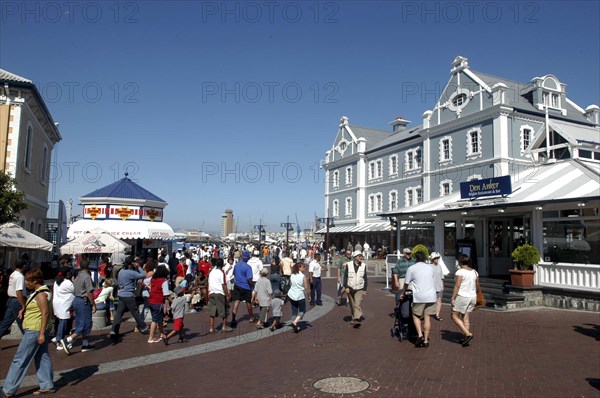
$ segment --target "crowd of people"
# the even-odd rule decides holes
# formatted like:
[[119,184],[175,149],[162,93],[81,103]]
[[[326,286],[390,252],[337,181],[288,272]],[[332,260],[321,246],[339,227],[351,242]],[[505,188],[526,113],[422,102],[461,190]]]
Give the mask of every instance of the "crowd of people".
[[[57,351],[69,354],[81,339],[81,352],[92,351],[94,347],[89,340],[94,312],[103,311],[107,325],[111,325],[109,337],[115,345],[124,338],[120,331],[124,313],[128,311],[136,323],[136,331],[147,335],[149,344],[162,342],[167,346],[175,336],[179,343],[187,343],[184,326],[186,308],[192,312],[208,308],[209,333],[230,333],[238,326],[241,302],[250,321],[258,329],[269,328],[272,332],[282,327],[282,309],[286,302],[290,302],[291,318],[289,325],[294,333],[300,333],[307,306],[322,306],[321,255],[319,244],[296,247],[262,246],[194,246],[167,253],[165,249],[159,252],[157,258],[129,256],[120,264],[112,264],[109,256],[103,256],[96,276],[92,277],[89,260],[79,257],[74,267],[71,256],[63,256],[51,290],[45,286],[41,270],[37,268],[23,273],[25,263],[18,261],[10,277],[8,290],[9,298],[4,318],[0,323],[0,339],[15,320],[24,335],[3,386],[4,393],[9,397],[18,389],[30,363],[34,358],[40,385],[37,395],[53,391],[52,364],[48,355],[48,341],[54,342]],[[430,317],[441,321],[442,278],[449,273],[439,254],[434,252],[427,263],[422,251],[413,254],[407,247],[392,272],[394,285],[398,287],[396,302],[401,301],[408,289],[412,290],[412,314],[417,334],[416,347],[429,347]],[[352,326],[359,329],[363,321],[362,303],[367,294],[368,276],[364,247],[348,246],[337,265],[337,304],[349,306]],[[461,258],[452,297],[452,319],[464,335],[461,344],[467,347],[473,338],[469,314],[474,310],[476,293],[480,290],[477,272],[469,266],[469,258]],[[172,324],[172,331],[165,330],[169,320]],[[146,320],[148,314],[152,317],[149,326]]]

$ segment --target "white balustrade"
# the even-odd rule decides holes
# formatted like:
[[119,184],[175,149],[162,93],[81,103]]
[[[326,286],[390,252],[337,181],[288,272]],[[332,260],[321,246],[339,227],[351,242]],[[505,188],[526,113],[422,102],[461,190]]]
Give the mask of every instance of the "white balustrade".
[[574,264],[552,263],[541,263],[533,267],[536,272],[534,278],[535,285],[586,290],[593,290],[597,291],[600,287],[600,265],[596,264]]

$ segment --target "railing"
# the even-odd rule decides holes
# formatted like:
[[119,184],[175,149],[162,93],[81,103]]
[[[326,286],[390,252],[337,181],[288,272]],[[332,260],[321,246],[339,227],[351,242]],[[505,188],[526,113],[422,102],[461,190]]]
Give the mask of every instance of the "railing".
[[597,290],[600,286],[600,265],[596,264],[572,264],[550,263],[541,263],[533,267],[536,272],[533,280],[536,285],[586,290]]

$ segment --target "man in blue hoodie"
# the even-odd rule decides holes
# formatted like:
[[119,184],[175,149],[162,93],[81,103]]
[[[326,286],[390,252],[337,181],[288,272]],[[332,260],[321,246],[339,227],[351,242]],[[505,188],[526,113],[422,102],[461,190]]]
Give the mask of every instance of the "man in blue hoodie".
[[255,320],[252,307],[252,293],[254,285],[253,280],[253,274],[252,269],[247,262],[251,257],[250,252],[244,251],[242,254],[241,260],[235,264],[233,272],[234,278],[234,288],[232,296],[232,300],[233,302],[231,327],[234,328],[237,326],[236,315],[240,301],[245,301],[250,318],[250,322],[254,322]]
[[146,277],[146,275],[142,268],[140,263],[134,263],[132,257],[127,257],[124,262],[124,266],[119,272],[117,277],[119,289],[118,292],[118,305],[110,336],[114,343],[119,342],[119,330],[123,313],[128,309],[136,321],[138,328],[142,334],[146,333],[149,329],[142,318],[139,312],[135,296],[135,292],[138,281]]

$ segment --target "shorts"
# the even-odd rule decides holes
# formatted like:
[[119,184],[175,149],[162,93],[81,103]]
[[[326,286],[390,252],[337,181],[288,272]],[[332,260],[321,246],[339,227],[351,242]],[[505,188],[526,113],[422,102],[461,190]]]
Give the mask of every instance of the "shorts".
[[424,314],[425,315],[435,315],[436,312],[435,307],[435,303],[413,303],[412,305],[412,309],[413,315],[418,316],[416,317],[422,318]]
[[232,301],[246,301],[244,302],[250,303],[252,299],[252,290],[243,289],[243,288],[236,286],[234,286],[234,290],[232,296]]
[[149,304],[149,306],[152,318],[152,322],[162,324],[163,322],[164,316],[163,305],[161,304]]
[[184,325],[183,318],[176,318],[173,323],[173,327],[175,331],[181,331]]
[[454,303],[452,311],[457,312],[462,314],[466,314],[468,312],[472,312],[475,306],[476,302],[476,297],[468,297],[458,296],[454,299]]
[[436,298],[441,299],[443,296],[443,291],[437,291],[436,294]]
[[224,295],[220,294],[212,294],[209,296],[208,313],[209,317],[214,317],[225,318],[228,316],[227,312],[226,299]]

